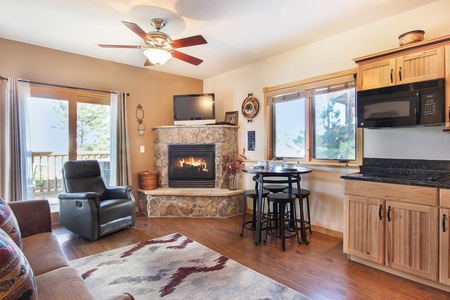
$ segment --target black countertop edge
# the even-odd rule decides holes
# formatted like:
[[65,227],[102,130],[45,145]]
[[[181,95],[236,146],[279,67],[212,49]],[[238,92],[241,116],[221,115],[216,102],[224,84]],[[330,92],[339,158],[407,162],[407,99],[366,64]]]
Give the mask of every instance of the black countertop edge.
[[396,169],[431,170],[438,171],[450,171],[450,160],[435,160],[413,159],[393,159],[377,158],[373,158],[363,157],[363,165],[360,167],[369,168],[378,168],[383,169],[387,168]]
[[342,180],[343,179],[355,180],[366,181],[384,183],[399,184],[406,185],[419,186],[437,188],[446,189],[450,189],[450,180],[444,181],[445,182],[414,180],[408,179],[390,178],[375,176],[370,176],[364,175],[358,172],[354,173],[341,175]]

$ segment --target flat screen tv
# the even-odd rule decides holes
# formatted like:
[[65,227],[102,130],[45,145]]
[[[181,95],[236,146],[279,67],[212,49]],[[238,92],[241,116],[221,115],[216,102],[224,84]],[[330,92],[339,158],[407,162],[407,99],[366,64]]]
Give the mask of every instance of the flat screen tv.
[[184,125],[207,124],[211,124],[215,123],[215,93],[207,93],[205,94],[198,94],[176,95],[173,96],[174,108],[174,125]]

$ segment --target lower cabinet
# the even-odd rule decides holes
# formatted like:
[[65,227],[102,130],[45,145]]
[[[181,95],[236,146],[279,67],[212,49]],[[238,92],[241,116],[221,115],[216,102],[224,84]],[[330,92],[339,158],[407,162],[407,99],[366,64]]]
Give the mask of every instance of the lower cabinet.
[[375,263],[381,264],[385,264],[385,219],[384,200],[374,199],[363,197],[348,195],[346,198],[346,202],[348,209],[348,218],[347,216],[348,230],[347,235],[343,236],[348,240],[344,243],[348,245],[346,253],[354,255]]
[[381,265],[410,274],[435,281],[438,280],[439,269],[438,248],[439,244],[438,231],[438,211],[439,189],[432,188],[390,184],[350,180],[345,181],[345,199],[344,252]]
[[386,240],[387,252],[386,264],[391,268],[432,280],[438,281],[438,226],[437,219],[438,208],[429,206],[406,203],[401,203],[393,201],[386,201],[387,214],[386,215]]
[[440,190],[440,197],[439,224],[440,245],[439,249],[440,271],[439,282],[450,286],[450,190],[444,189],[446,190]]

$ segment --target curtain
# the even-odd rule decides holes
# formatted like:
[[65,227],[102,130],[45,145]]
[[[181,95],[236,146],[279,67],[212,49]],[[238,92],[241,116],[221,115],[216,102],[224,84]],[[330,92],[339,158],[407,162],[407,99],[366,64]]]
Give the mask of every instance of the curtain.
[[131,168],[130,162],[127,123],[126,99],[127,97],[124,92],[111,93],[111,132],[110,140],[111,146],[110,157],[110,186],[132,185]]
[[31,159],[30,142],[27,127],[27,110],[26,105],[27,99],[30,95],[30,84],[19,80],[13,77],[9,77],[5,86],[2,90],[2,95],[0,108],[1,136],[3,142],[1,146],[0,165],[1,178],[0,189],[0,196],[8,201],[18,201],[28,199],[33,197],[32,184]]

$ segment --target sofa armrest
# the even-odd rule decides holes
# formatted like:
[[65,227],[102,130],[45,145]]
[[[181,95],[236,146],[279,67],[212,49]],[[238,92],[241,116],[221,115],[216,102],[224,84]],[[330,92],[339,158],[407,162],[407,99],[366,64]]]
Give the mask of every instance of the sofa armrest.
[[23,200],[25,201],[8,202],[8,204],[11,208],[19,224],[20,231],[23,238],[26,237],[45,232],[52,232],[51,213],[50,206],[48,200]]

